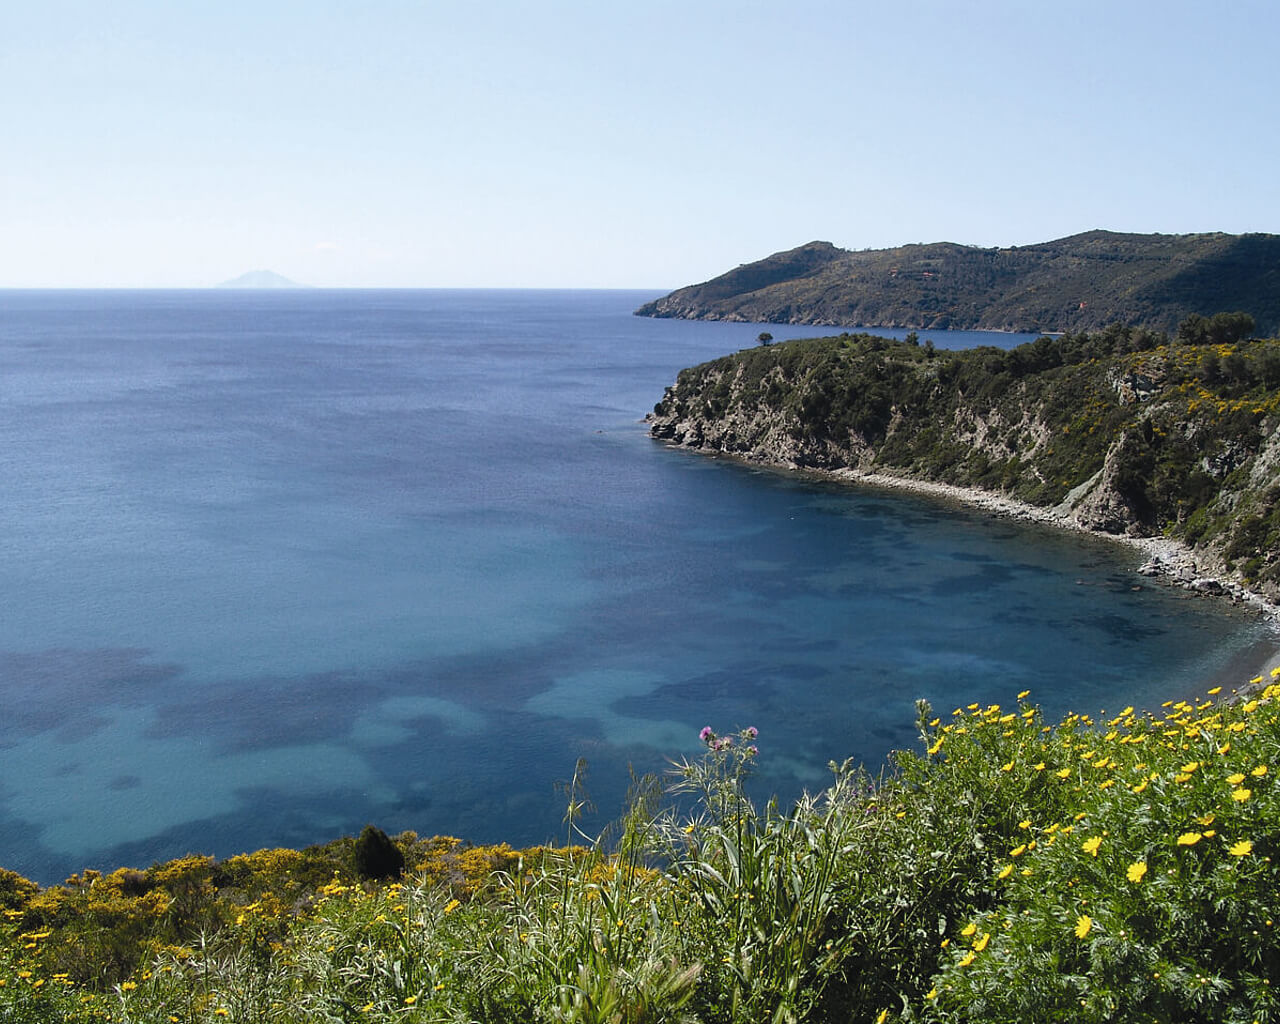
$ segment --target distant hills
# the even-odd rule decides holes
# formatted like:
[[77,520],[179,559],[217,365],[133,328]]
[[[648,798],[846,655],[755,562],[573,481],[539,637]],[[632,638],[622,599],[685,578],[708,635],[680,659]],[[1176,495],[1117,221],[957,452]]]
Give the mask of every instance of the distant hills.
[[704,283],[682,288],[637,310],[637,315],[694,319],[939,329],[975,329],[1031,332],[1093,329],[1117,323],[1170,331],[1188,315],[1240,310],[1252,314],[1262,334],[1280,332],[1280,236],[1268,234],[1129,234],[1096,230],[1048,242],[1012,248],[982,248],[943,242],[852,252],[818,240],[740,267]]
[[293,281],[281,275],[269,270],[253,270],[232,279],[221,283],[216,287],[226,289],[300,289],[310,287]]

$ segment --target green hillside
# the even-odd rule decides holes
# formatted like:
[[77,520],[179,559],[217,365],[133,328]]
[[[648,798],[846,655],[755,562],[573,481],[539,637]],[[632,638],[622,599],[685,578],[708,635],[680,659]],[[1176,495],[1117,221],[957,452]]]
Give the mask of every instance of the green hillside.
[[1170,331],[1189,314],[1211,315],[1223,309],[1249,309],[1263,334],[1280,333],[1280,236],[1264,234],[1125,234],[1098,230],[1040,244],[1009,248],[981,248],[948,243],[910,245],[884,250],[849,251],[816,241],[738,268],[705,283],[683,288],[636,310],[639,315],[758,322],[1055,332],[1098,328],[1117,323]]
[[867,335],[807,339],[751,349],[683,371],[650,416],[652,435],[678,445],[779,465],[824,470],[874,471],[989,491],[1053,511],[1062,522],[1114,534],[1175,538],[1192,547],[1208,570],[1276,599],[1280,591],[1280,340],[1244,340],[1252,324],[1247,315],[1235,314],[1187,320],[1173,339],[1145,329],[1120,328],[1041,339],[1006,351],[990,347],[955,352]]

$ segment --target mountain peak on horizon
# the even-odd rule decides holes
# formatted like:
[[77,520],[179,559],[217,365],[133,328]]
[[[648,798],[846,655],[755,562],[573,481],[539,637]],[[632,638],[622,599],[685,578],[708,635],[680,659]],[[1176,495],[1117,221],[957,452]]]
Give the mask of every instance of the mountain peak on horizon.
[[221,283],[215,287],[231,289],[301,289],[307,287],[270,270],[253,270],[227,281]]

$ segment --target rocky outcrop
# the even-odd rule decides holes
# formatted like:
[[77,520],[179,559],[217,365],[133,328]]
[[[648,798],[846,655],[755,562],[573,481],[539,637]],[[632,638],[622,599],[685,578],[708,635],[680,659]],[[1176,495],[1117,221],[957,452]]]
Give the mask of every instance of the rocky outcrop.
[[1265,368],[1280,357],[1280,342],[1246,342],[1239,349],[1240,379],[1215,391],[1190,371],[1201,364],[1204,353],[1167,347],[1100,358],[1058,342],[1054,352],[1037,343],[1042,369],[1030,369],[1031,352],[936,353],[879,338],[845,335],[750,350],[684,371],[648,417],[652,437],[673,445],[775,466],[959,488],[968,498],[984,496],[1023,510],[1030,518],[1146,543],[1159,570],[1200,591],[1226,585],[1236,594],[1280,600],[1280,379],[1269,385]]

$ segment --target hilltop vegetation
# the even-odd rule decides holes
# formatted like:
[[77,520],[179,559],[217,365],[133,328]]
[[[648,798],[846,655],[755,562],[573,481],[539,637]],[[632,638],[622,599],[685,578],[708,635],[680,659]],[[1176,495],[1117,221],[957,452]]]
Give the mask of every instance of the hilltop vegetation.
[[682,288],[637,310],[639,315],[696,319],[940,329],[980,329],[1024,332],[1086,330],[1118,323],[1170,331],[1189,314],[1210,315],[1224,309],[1250,309],[1263,333],[1280,332],[1280,236],[1261,234],[1147,235],[1093,231],[1049,242],[1003,249],[937,243],[850,252],[816,241],[735,269],[706,283]]
[[683,371],[650,416],[652,435],[672,443],[781,465],[827,470],[856,469],[982,489],[1054,511],[1061,521],[1113,534],[1171,537],[1188,544],[1211,573],[1234,578],[1275,600],[1280,592],[1280,340],[1245,340],[1254,324],[1243,313],[1187,318],[1173,338],[1146,329],[1121,327],[1039,340],[1007,350],[987,347],[955,352],[863,334],[799,340],[741,352]]
[[[898,755],[893,772],[878,778],[835,763],[831,787],[787,810],[755,807],[743,788],[763,738],[753,728],[723,737],[704,729],[705,757],[677,765],[672,788],[694,802],[674,806],[646,779],[612,838],[556,849],[467,848],[453,839],[395,838],[410,872],[392,880],[361,877],[358,839],[304,851],[265,851],[220,862],[195,856],[144,869],[82,874],[47,890],[0,871],[0,1021],[79,1022],[529,1022],[741,1024],[838,1021],[1243,1023],[1278,1019],[1280,903],[1280,686],[1260,678],[1233,703],[1178,701],[1148,715],[1127,707],[1100,721],[1075,714],[1050,727],[1022,692],[1012,708],[970,706],[939,715],[918,704],[919,750]],[[571,827],[586,800],[579,775],[567,792]]]

